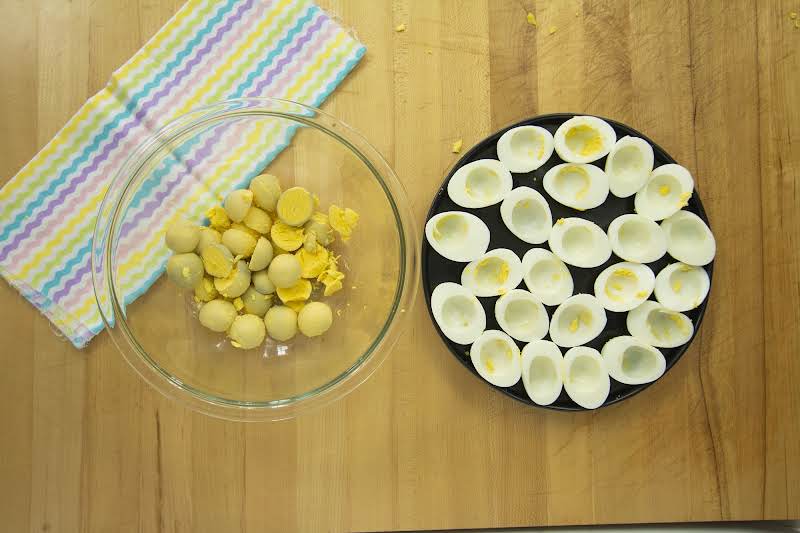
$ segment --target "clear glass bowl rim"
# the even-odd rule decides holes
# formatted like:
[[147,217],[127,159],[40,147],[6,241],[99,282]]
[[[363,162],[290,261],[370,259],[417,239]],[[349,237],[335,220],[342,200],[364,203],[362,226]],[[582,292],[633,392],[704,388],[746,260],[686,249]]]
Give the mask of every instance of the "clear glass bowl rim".
[[[134,150],[114,176],[99,209],[92,238],[91,269],[94,294],[105,328],[128,364],[152,387],[167,397],[180,402],[194,410],[218,418],[243,421],[281,420],[294,417],[302,412],[328,404],[351,392],[367,379],[384,361],[402,331],[408,316],[405,312],[413,307],[419,282],[419,244],[416,227],[404,187],[384,157],[355,129],[324,111],[292,101],[268,97],[256,97],[227,100],[197,108],[167,123]],[[316,128],[329,135],[354,153],[369,169],[383,190],[392,209],[399,236],[400,260],[397,287],[389,315],[381,330],[364,353],[346,370],[334,379],[316,388],[289,398],[267,401],[243,401],[215,396],[190,386],[158,365],[140,345],[128,326],[114,286],[115,275],[111,258],[114,241],[111,237],[121,221],[121,208],[127,192],[149,161],[180,139],[188,136],[204,125],[220,122],[229,118],[247,116],[275,116]],[[112,213],[108,222],[106,213]]]

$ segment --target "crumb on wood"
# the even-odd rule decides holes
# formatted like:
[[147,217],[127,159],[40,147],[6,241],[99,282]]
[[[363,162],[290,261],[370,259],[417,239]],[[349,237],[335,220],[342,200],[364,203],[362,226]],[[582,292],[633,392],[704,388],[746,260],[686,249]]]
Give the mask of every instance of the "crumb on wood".
[[395,31],[399,33],[400,32],[404,32],[406,29],[406,25],[405,23],[401,23],[395,27]]
[[527,22],[532,26],[536,27],[538,24],[538,22],[533,12],[528,12],[526,16]]
[[557,27],[555,26],[550,26],[549,30],[548,30],[550,35],[554,34],[557,30]]
[[459,138],[454,142],[452,144],[452,153],[459,154],[463,146],[463,140]]

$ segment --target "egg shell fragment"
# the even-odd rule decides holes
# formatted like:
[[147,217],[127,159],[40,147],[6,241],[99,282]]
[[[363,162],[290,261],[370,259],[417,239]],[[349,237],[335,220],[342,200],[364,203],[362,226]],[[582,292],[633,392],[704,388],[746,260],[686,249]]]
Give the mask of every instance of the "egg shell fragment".
[[501,136],[497,143],[498,158],[510,172],[519,173],[530,172],[537,169],[547,162],[554,150],[553,137],[549,131],[539,126],[521,126],[510,129]]
[[454,262],[469,262],[477,259],[483,255],[489,247],[490,233],[485,223],[478,217],[469,213],[458,211],[450,211],[436,214],[426,223],[425,232],[427,241],[439,255]]
[[[501,217],[506,227],[518,238],[529,244],[540,244],[547,241],[552,227],[552,215],[547,200],[537,191],[531,188],[522,186],[514,189],[502,201],[500,209]],[[488,246],[488,236],[486,240]]]
[[507,194],[512,190],[513,182],[511,174],[500,161],[489,159],[481,159],[467,164],[459,168],[450,179],[447,186],[448,195],[454,203],[465,208],[481,208],[496,204],[502,201]]
[[487,330],[478,337],[470,348],[470,356],[473,366],[482,378],[494,385],[500,387],[511,387],[520,380],[522,372],[521,357],[519,349],[513,339],[504,332],[496,330]]
[[449,339],[458,344],[467,345],[473,343],[486,328],[486,315],[483,307],[472,292],[458,284],[450,282],[445,282],[433,289],[431,296],[431,308],[434,319],[442,333]]
[[571,399],[580,406],[586,409],[595,409],[603,405],[608,397],[610,390],[610,379],[603,359],[597,350],[584,346],[580,346],[569,349],[564,356],[564,388]]
[[560,396],[563,386],[563,356],[557,345],[551,341],[541,340],[536,340],[525,345],[521,352],[522,358],[522,380],[526,393],[535,404],[544,406],[552,404]]

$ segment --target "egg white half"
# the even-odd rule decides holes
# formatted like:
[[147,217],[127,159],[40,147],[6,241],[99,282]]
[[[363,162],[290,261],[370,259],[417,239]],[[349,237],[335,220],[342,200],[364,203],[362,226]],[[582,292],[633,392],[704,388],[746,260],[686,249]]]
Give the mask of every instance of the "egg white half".
[[476,296],[485,297],[502,295],[517,287],[522,282],[522,264],[518,256],[512,250],[499,248],[489,251],[479,258],[466,265],[461,276],[461,284],[472,291]]
[[560,259],[547,249],[539,248],[532,248],[526,252],[522,259],[523,279],[529,291],[541,302],[546,305],[559,305],[573,294],[574,284],[572,276],[568,268]]
[[495,317],[502,330],[515,339],[525,342],[541,339],[548,333],[549,319],[545,307],[530,292],[520,289],[513,289],[499,298],[495,304]]
[[473,343],[470,349],[470,357],[474,367],[481,377],[492,384],[501,387],[511,387],[520,380],[522,371],[520,351],[513,339],[503,332],[496,330],[487,330]]
[[607,399],[610,389],[610,379],[603,359],[597,350],[582,345],[568,350],[564,357],[564,388],[571,399],[585,409],[595,409],[601,406]]
[[559,219],[552,228],[548,243],[552,252],[567,264],[582,268],[592,268],[602,265],[611,257],[611,249],[608,237],[604,231],[593,222],[580,218],[570,217],[572,218]]
[[627,262],[622,262],[611,265],[602,271],[595,280],[594,289],[595,296],[605,309],[615,312],[625,312],[637,307],[647,300],[653,291],[655,280],[655,276],[652,270],[645,265]]
[[710,287],[710,278],[704,268],[678,263],[673,263],[662,269],[655,279],[655,295],[658,302],[668,309],[680,312],[691,310],[699,306],[707,297]]
[[617,197],[624,198],[631,196],[643,187],[653,169],[654,161],[654,155],[652,147],[647,141],[637,137],[625,136],[618,140],[610,152],[606,160],[605,170],[609,183],[610,192]]
[[680,346],[689,342],[695,330],[692,321],[684,314],[669,310],[659,303],[654,301],[648,300],[628,313],[626,321],[627,328],[631,335],[652,346],[662,348],[671,348]]
[[561,124],[554,135],[554,149],[562,160],[573,163],[589,163],[605,156],[610,152],[616,141],[616,134],[613,128],[605,121],[599,118],[591,116],[576,116]]
[[516,173],[524,173],[532,171],[542,166],[552,155],[554,149],[552,133],[538,126],[520,126],[509,130],[502,135],[497,143],[497,151],[499,160],[504,164],[509,171]]
[[562,347],[568,348],[585,344],[597,337],[605,328],[607,321],[607,316],[604,309],[598,300],[594,296],[586,294],[577,294],[565,300],[555,311],[551,319],[549,332],[552,341]]
[[488,159],[482,159],[464,165],[455,172],[448,183],[447,188],[448,194],[452,201],[463,208],[482,208],[501,202],[506,195],[512,190],[513,182],[511,174],[500,161]]
[[667,250],[667,241],[660,225],[646,217],[636,214],[624,214],[613,220],[608,229],[608,235],[611,248],[616,255],[629,262],[644,263],[651,263],[663,257]]
[[539,244],[547,241],[552,227],[552,215],[547,200],[537,191],[531,188],[522,186],[512,190],[501,203],[500,211],[502,220],[508,229],[516,236],[528,244]]
[[677,164],[667,164],[656,168],[652,171],[645,185],[636,194],[634,201],[635,212],[655,221],[659,221],[671,216],[687,204],[693,192],[694,180],[687,169]]
[[441,331],[447,338],[456,343],[466,345],[473,343],[486,328],[486,317],[484,309],[476,297],[467,289],[455,283],[446,282],[437,286],[433,291],[431,297],[431,307],[434,318]]
[[716,251],[716,244],[714,236],[710,229],[700,217],[693,213],[682,210],[677,212],[662,222],[661,227],[666,237],[667,243],[667,250],[672,257],[686,264],[697,266],[703,266],[713,261]]
[[563,356],[557,345],[550,341],[536,340],[525,345],[522,351],[522,379],[525,390],[531,400],[538,405],[550,405],[558,398],[563,387]]
[[543,179],[543,185],[546,192],[555,200],[561,204],[579,210],[585,210],[597,207],[606,201],[609,191],[609,182],[604,171],[595,165],[587,164],[564,163],[555,166],[548,170]]
[[486,224],[478,217],[469,213],[456,211],[438,213],[429,219],[425,228],[425,234],[429,243],[438,254],[450,260],[457,262],[467,262],[472,261],[482,256],[488,248],[490,240],[490,232]]
[[666,367],[666,361],[660,350],[632,336],[618,336],[607,341],[603,347],[601,353],[610,377],[621,383],[632,385],[636,385],[653,382],[664,374]]

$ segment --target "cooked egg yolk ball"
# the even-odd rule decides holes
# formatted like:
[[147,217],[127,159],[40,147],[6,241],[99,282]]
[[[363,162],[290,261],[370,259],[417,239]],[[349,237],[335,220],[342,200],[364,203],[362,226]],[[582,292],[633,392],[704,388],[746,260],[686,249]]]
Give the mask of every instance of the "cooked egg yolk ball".
[[261,234],[268,234],[272,226],[272,220],[268,213],[257,207],[251,207],[245,216],[243,223],[248,227]]
[[272,306],[266,313],[264,321],[268,335],[278,341],[285,341],[289,340],[295,336],[297,331],[297,313],[289,307],[283,306]]
[[244,219],[252,204],[253,194],[250,190],[241,189],[232,191],[224,200],[224,207],[227,214],[230,219],[235,222],[242,222]]
[[251,349],[260,345],[264,340],[266,333],[265,325],[262,319],[258,316],[251,314],[245,314],[236,317],[228,330],[228,335],[231,340],[231,344],[235,347],[243,349]]
[[180,254],[176,254],[170,257],[167,263],[167,273],[169,278],[176,284],[182,288],[191,289],[195,287],[203,278],[203,264],[201,259],[194,253],[184,253]]
[[284,304],[287,308],[288,307],[294,311],[295,313],[299,313],[305,306],[306,305],[306,301],[290,301],[292,302],[287,302]]
[[203,249],[209,245],[213,244],[217,244],[221,243],[221,233],[214,229],[206,227],[201,227],[200,230],[199,240],[196,249],[197,254],[202,253]]
[[213,280],[210,276],[205,276],[194,288],[194,294],[197,301],[208,302],[215,299],[219,294],[214,285]]
[[275,286],[269,278],[267,269],[252,273],[252,282],[254,287],[259,293],[267,295],[275,293]]
[[271,228],[270,235],[273,243],[278,247],[288,251],[295,251],[303,245],[304,239],[303,228],[293,227],[278,220]]
[[248,266],[251,271],[258,271],[266,269],[273,257],[273,247],[269,240],[261,236],[258,240],[254,249]]
[[250,285],[251,279],[251,272],[244,261],[238,261],[228,276],[224,278],[215,278],[214,283],[215,287],[219,293],[228,298],[235,298],[243,294]]
[[177,220],[168,227],[165,237],[166,245],[172,250],[177,253],[185,253],[194,251],[198,244],[200,237],[200,227],[185,220]]
[[233,267],[233,256],[228,248],[221,244],[211,244],[202,250],[201,254],[203,265],[207,273],[215,277],[225,277],[229,275]]
[[215,299],[203,305],[199,313],[199,320],[204,327],[216,332],[226,332],[238,314],[233,304],[223,299]]
[[247,313],[263,317],[272,304],[273,299],[272,295],[265,295],[260,293],[252,286],[250,286],[241,297],[245,309]]
[[347,241],[351,236],[353,230],[357,224],[360,217],[355,211],[349,208],[341,208],[332,204],[329,209],[329,220],[330,226],[340,234],[343,241]]
[[218,231],[223,231],[231,226],[231,221],[223,207],[219,206],[216,206],[209,209],[206,214],[212,228]]
[[238,256],[247,257],[251,256],[256,245],[257,241],[253,236],[246,232],[235,228],[231,228],[222,234],[222,243],[234,254]]
[[299,187],[292,187],[282,193],[278,200],[276,207],[277,214],[281,221],[291,226],[301,226],[307,222],[312,215],[315,205],[314,200],[309,192],[305,188]]
[[276,292],[280,299],[285,303],[295,301],[306,301],[310,296],[312,289],[311,283],[307,280],[301,279],[294,285],[287,288],[277,288]]
[[298,259],[293,254],[284,254],[278,256],[273,259],[268,268],[268,273],[270,280],[276,288],[287,288],[291,287],[297,283],[301,276],[302,268]]
[[302,308],[298,315],[298,327],[301,333],[308,337],[314,337],[324,334],[330,327],[333,320],[331,308],[327,304],[320,302],[311,302]]
[[277,177],[269,174],[262,174],[252,179],[249,189],[253,192],[253,199],[255,204],[262,209],[275,212],[277,202],[281,194],[281,187]]

